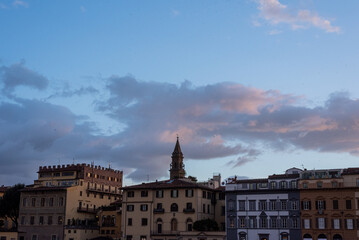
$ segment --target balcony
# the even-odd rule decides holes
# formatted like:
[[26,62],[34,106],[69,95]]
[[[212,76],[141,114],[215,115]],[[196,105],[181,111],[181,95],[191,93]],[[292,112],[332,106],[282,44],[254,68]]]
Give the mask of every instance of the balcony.
[[156,213],[163,213],[166,211],[162,208],[160,209],[154,209],[153,212]]
[[183,211],[185,213],[194,213],[195,211],[195,209],[191,208],[184,208]]
[[97,209],[92,208],[88,208],[78,207],[77,210],[77,212],[82,213],[86,213],[95,214],[97,213]]

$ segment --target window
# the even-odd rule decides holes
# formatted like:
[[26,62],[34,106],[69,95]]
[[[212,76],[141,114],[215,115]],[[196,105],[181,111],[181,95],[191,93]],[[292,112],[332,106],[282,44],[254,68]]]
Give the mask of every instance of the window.
[[288,220],[287,222],[288,218],[286,217],[282,217],[280,218],[281,220],[281,227],[283,228],[287,228],[288,227],[287,224]]
[[126,225],[131,226],[132,226],[132,218],[128,218],[128,224]]
[[335,188],[339,187],[338,186],[338,183],[335,181],[332,182],[332,187]]
[[338,200],[333,200],[333,209],[338,209],[339,207]]
[[346,200],[346,209],[351,209],[352,207],[351,200]]
[[148,209],[148,205],[146,204],[141,204],[140,209],[142,211],[147,211]]
[[205,213],[206,211],[206,205],[204,203],[202,207],[202,212]]
[[356,186],[359,187],[359,179],[357,179],[356,182]]
[[250,216],[249,219],[249,228],[256,228],[257,226],[257,221],[255,216]]
[[239,240],[246,240],[246,233],[242,232],[240,233],[239,234]]
[[309,201],[302,201],[302,209],[305,210],[311,210],[311,201],[307,200]]
[[23,198],[23,207],[26,207],[27,203],[27,198]]
[[260,228],[267,228],[267,218],[265,217],[260,217]]
[[221,216],[225,216],[225,206],[221,206]]
[[51,235],[51,240],[57,240],[57,235]]
[[346,219],[346,229],[351,229],[349,230],[353,229],[353,219]]
[[304,229],[310,229],[311,228],[310,219],[304,219]]
[[171,212],[178,212],[178,205],[176,203],[172,203],[174,204],[171,204]]
[[162,209],[162,203],[157,203],[157,205],[156,209]]
[[186,224],[187,222],[187,231],[192,231],[193,225],[192,220],[191,219],[187,219]]
[[319,229],[325,229],[325,218],[317,218],[318,228]]
[[163,190],[157,190],[156,193],[156,198],[163,198]]
[[140,240],[146,240],[148,238],[145,236],[140,236]]
[[276,182],[272,181],[274,182],[270,182],[271,189],[276,189],[276,184],[277,186]]
[[246,228],[246,223],[245,225],[246,220],[245,217],[239,217],[238,222],[239,227],[238,225],[238,227],[244,229],[242,228]]
[[44,217],[42,216],[40,216],[39,219],[39,225],[43,225],[44,221]]
[[59,206],[63,206],[64,204],[64,199],[65,198],[61,197],[59,199]]
[[205,198],[206,198],[206,191],[202,191],[202,197]]
[[171,231],[177,231],[177,220],[176,219],[172,219],[171,222]]
[[147,226],[148,219],[146,218],[142,218],[141,221],[141,226]]
[[269,210],[276,210],[276,200],[270,200],[269,205]]
[[63,224],[63,220],[62,216],[58,216],[58,225],[62,225]]
[[270,217],[270,227],[273,228],[277,228],[277,217]]
[[326,207],[326,203],[325,200],[317,200],[316,203],[316,208],[317,210],[321,210],[324,209],[325,211]]
[[49,201],[49,206],[52,207],[54,202],[54,198],[50,198]]
[[132,235],[127,235],[126,238],[126,240],[132,240],[132,238],[133,240]]
[[333,229],[340,229],[340,219],[333,219]]
[[298,181],[295,180],[291,181],[290,185],[291,183],[291,188],[294,189],[298,188],[297,187],[297,182]]
[[298,218],[293,218],[292,221],[292,228],[297,229],[299,227],[298,224]]
[[287,202],[288,201],[284,200],[279,201],[281,202],[281,210],[287,210]]
[[171,197],[173,198],[177,198],[178,196],[178,190],[171,190]]
[[292,210],[298,210],[298,201],[293,200],[291,203],[292,205]]
[[127,205],[127,211],[134,211],[134,205]]
[[235,205],[233,201],[228,201],[228,207],[229,211],[234,211],[235,209]]
[[134,197],[134,191],[131,191],[127,192],[127,197],[130,198]]
[[255,211],[256,209],[256,201],[254,200],[250,200],[249,203],[249,210],[251,211]]
[[266,210],[266,200],[260,200],[259,203],[259,207],[258,205],[259,210]]
[[186,197],[193,197],[193,189],[186,189]]
[[47,221],[48,225],[52,225],[53,220],[52,222],[52,216],[48,216],[48,220]]
[[192,209],[192,203],[190,202],[189,201],[186,205],[186,209]]
[[323,183],[320,181],[318,182],[317,183],[317,188],[322,188]]
[[32,216],[30,218],[30,225],[34,225],[35,218],[36,217]]
[[210,205],[208,203],[207,208],[207,213],[210,214]]
[[36,198],[32,198],[32,202],[31,206],[34,207],[36,206]]
[[241,211],[245,211],[245,200],[240,200],[238,201],[239,205],[239,209],[237,210]]
[[234,218],[230,218],[230,220],[229,218],[230,228],[234,228],[235,226],[234,222]]
[[303,188],[306,189],[308,188],[308,183],[304,182],[306,183],[303,183]]
[[44,207],[45,205],[45,198],[41,198],[41,207]]
[[25,223],[25,216],[21,216],[21,225],[24,225]]
[[285,181],[281,181],[280,184],[280,188],[282,189],[286,189],[287,187],[287,182]]
[[141,192],[141,197],[148,197],[148,191],[146,190],[142,191]]
[[37,235],[32,235],[32,240],[37,240],[37,238],[38,240]]

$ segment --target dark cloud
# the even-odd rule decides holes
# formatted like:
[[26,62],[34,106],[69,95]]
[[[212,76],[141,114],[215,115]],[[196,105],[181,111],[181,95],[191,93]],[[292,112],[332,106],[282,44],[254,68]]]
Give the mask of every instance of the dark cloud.
[[23,62],[17,63],[10,66],[9,67],[5,66],[0,67],[0,78],[3,84],[2,92],[7,95],[12,93],[16,87],[21,86],[26,86],[37,89],[42,90],[47,87],[49,82],[47,78],[46,78],[40,74],[25,67]]
[[59,97],[69,98],[70,97],[77,96],[81,96],[89,94],[95,94],[99,93],[99,91],[93,87],[90,86],[86,87],[82,87],[78,89],[72,90],[68,85],[66,88],[59,92],[57,92],[49,96],[48,99]]

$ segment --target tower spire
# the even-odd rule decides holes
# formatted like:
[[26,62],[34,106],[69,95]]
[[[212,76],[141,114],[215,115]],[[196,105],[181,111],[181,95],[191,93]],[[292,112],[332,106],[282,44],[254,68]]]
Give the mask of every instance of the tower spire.
[[178,134],[177,135],[177,139],[176,144],[174,150],[172,154],[172,161],[170,169],[170,179],[183,178],[184,178],[186,173],[185,173],[183,161],[183,154],[180,146]]

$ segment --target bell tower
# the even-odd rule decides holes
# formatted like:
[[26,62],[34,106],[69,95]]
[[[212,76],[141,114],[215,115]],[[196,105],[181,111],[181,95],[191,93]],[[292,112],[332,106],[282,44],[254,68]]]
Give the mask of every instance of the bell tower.
[[181,149],[178,136],[177,137],[177,141],[174,150],[172,154],[172,161],[170,167],[170,179],[173,179],[184,178],[186,173],[184,169],[183,158],[184,158]]

